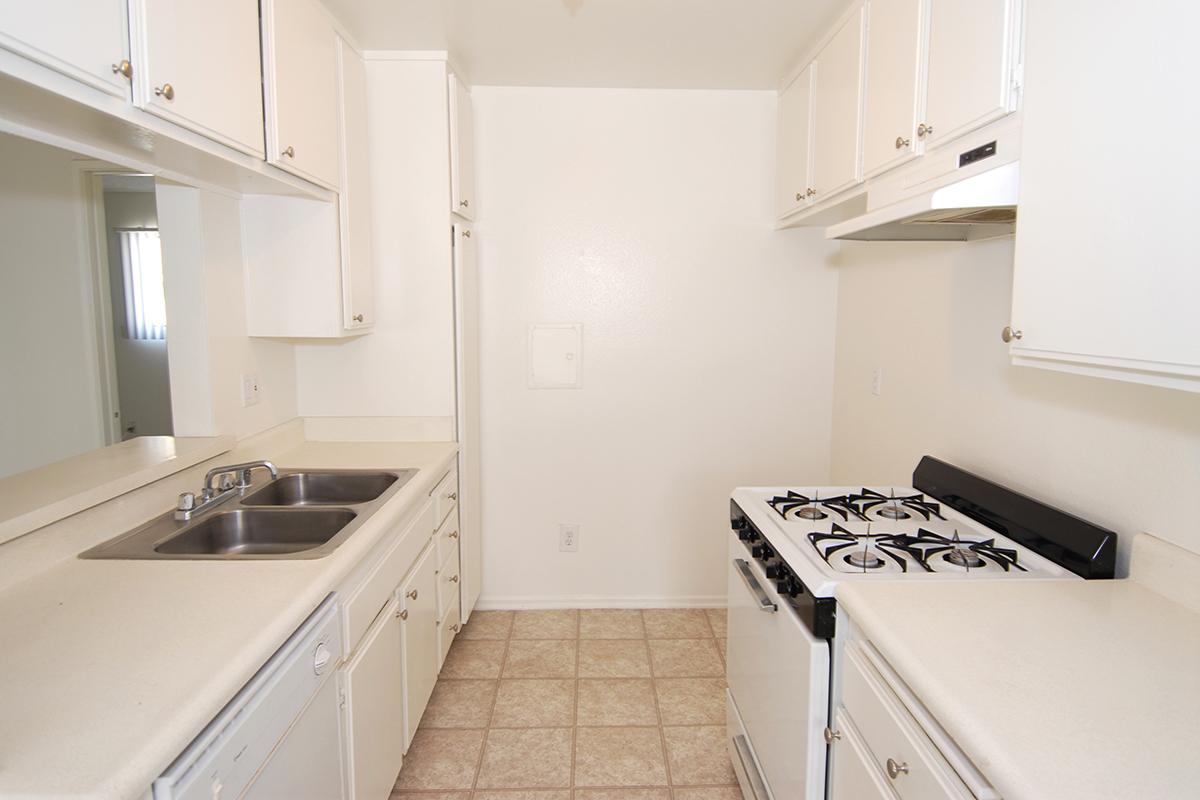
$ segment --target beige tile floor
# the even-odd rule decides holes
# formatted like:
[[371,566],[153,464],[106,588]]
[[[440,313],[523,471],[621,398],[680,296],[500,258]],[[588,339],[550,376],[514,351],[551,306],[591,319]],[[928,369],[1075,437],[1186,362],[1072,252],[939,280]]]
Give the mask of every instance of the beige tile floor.
[[476,611],[452,647],[393,792],[392,800],[742,800],[726,751],[724,681],[725,610],[671,609],[661,610]]

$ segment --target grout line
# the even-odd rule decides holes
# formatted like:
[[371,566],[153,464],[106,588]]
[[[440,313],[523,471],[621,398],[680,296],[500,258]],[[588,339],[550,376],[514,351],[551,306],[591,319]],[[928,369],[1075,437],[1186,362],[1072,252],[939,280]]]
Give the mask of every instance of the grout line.
[[580,670],[581,654],[580,639],[582,624],[582,614],[576,609],[576,633],[575,656],[574,685],[574,704],[572,712],[572,719],[573,725],[571,730],[570,757],[569,790],[574,799],[576,778],[580,691]]
[[[650,671],[651,691],[658,723],[657,729],[659,734],[660,744],[668,792],[673,798],[674,794],[672,789],[673,783],[670,762],[670,754],[667,744],[657,689],[657,680],[651,655],[649,642],[650,642],[648,631],[645,641],[646,654]],[[645,612],[642,611],[643,626],[645,630]]]
[[515,613],[509,623],[508,632],[509,636],[504,640],[499,669],[495,681],[495,690],[482,738],[482,742],[469,792],[476,790],[482,769],[482,764],[487,750],[489,734],[499,696],[504,668],[507,660],[509,645],[513,628],[515,624]]

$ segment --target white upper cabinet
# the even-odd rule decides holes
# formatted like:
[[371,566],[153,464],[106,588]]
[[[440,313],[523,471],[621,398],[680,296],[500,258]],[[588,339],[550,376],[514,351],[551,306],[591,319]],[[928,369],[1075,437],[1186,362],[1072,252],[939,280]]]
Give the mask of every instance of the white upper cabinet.
[[[1187,235],[1195,228],[1195,187],[1200,184],[1200,162],[1185,143],[1200,131],[1200,105],[1192,101],[1194,77],[1200,73],[1200,53],[1192,40],[1200,21],[1200,5],[1172,1],[1169,14],[1131,14],[1127,7],[1073,0],[1029,4],[1023,105],[1021,170],[1012,319],[1012,354],[1015,362],[1200,392],[1200,269]],[[1114,98],[1120,97],[1120,119],[1135,122],[1137,145],[1114,151]],[[1113,42],[1120,42],[1120,57],[1114,57]]]
[[128,98],[131,94],[130,81],[126,73],[131,73],[126,0],[43,0],[37,3],[26,0],[0,0],[0,45],[36,62],[116,96]]
[[814,202],[820,202],[859,182],[861,178],[862,80],[864,9],[859,7],[816,56],[817,71],[813,99],[814,130],[813,187],[816,192]]
[[780,93],[778,100],[777,135],[777,185],[776,209],[778,217],[782,218],[805,207],[814,192],[811,179],[812,169],[812,89],[816,65],[810,64],[799,76]]
[[1017,26],[1016,13],[1019,0],[930,0],[928,90],[925,118],[919,124],[918,133],[931,145],[950,140],[1007,114],[1012,108]]
[[449,76],[449,110],[451,169],[451,211],[471,220],[475,219],[476,207],[474,189],[474,155],[473,114],[469,90],[452,72]]
[[285,170],[333,188],[339,186],[339,125],[338,40],[330,16],[316,0],[267,0],[264,4],[263,45],[267,93],[267,161]]
[[920,145],[916,130],[923,111],[925,68],[924,29],[928,0],[869,0],[864,113],[863,174],[868,178],[910,160],[918,154]]
[[341,77],[340,130],[341,147],[339,208],[342,279],[343,324],[348,331],[374,325],[374,295],[372,233],[372,213],[367,124],[367,82],[365,65],[358,53],[338,36],[338,66]]
[[262,89],[258,5],[254,0],[131,0],[135,49],[132,61],[136,103],[147,111],[248,154],[264,157]]

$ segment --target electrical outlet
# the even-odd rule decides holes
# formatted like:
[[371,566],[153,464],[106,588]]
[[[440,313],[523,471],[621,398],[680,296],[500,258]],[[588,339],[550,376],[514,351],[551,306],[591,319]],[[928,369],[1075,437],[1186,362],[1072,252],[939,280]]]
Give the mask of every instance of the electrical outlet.
[[579,525],[573,524],[559,524],[559,548],[561,552],[577,552],[579,545]]
[[882,368],[876,367],[873,373],[871,390],[873,395],[878,396],[882,395],[882,383],[883,377],[882,372]]
[[257,404],[261,398],[261,386],[257,374],[246,374],[242,376],[242,403],[243,407],[248,407]]

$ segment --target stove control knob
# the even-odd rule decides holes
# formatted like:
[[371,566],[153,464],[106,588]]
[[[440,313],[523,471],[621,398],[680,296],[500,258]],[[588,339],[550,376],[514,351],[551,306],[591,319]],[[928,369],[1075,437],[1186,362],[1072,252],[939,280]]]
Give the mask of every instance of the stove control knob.
[[746,529],[738,530],[738,538],[742,541],[754,541],[757,537],[756,533],[752,530]]
[[765,573],[767,578],[772,580],[782,578],[785,576],[784,565],[781,563],[773,563],[766,566]]
[[735,530],[740,530],[745,528],[747,524],[747,520],[743,517],[736,517],[731,519],[731,528]]
[[774,552],[767,543],[756,545],[752,548],[752,556],[757,559],[762,560],[768,559],[774,556]]

